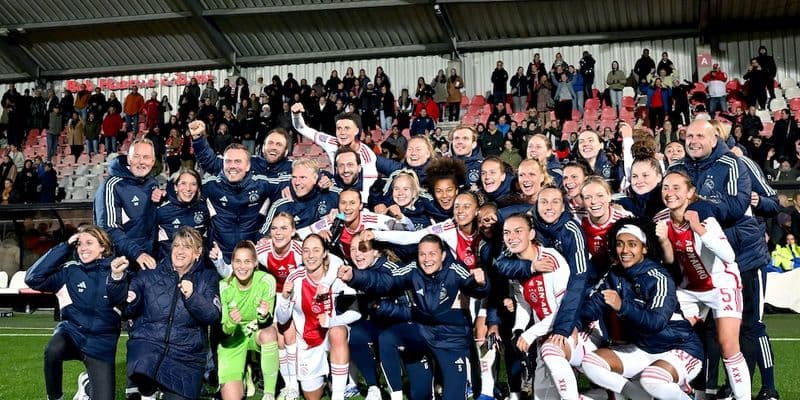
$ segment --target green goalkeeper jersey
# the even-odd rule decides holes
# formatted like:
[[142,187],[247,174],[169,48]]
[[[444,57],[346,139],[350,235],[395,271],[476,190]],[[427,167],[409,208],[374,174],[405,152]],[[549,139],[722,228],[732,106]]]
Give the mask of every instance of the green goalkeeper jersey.
[[[222,308],[222,329],[226,336],[223,342],[226,346],[235,345],[243,340],[258,329],[258,323],[262,324],[272,318],[276,299],[276,282],[273,276],[265,272],[256,270],[249,288],[241,289],[234,275],[222,280],[220,284],[220,289]],[[266,317],[260,317],[258,311],[262,299],[266,301],[268,305]],[[230,313],[233,308],[238,308],[241,316],[241,320],[238,324],[231,319]]]

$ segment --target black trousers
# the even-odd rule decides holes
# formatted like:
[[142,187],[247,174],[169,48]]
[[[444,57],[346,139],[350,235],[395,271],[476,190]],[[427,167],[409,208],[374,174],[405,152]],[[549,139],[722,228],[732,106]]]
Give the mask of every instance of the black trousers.
[[44,370],[46,391],[49,399],[57,399],[63,397],[63,362],[70,360],[81,360],[84,364],[90,380],[89,396],[94,400],[113,400],[115,385],[115,365],[110,363],[87,356],[80,351],[72,339],[65,332],[57,330],[46,346],[44,354]]

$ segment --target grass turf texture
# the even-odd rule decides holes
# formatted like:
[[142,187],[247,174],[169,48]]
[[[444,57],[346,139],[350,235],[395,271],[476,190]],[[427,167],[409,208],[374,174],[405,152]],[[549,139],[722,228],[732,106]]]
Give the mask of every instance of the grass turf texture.
[[[46,398],[43,377],[43,351],[55,324],[51,312],[41,311],[28,315],[16,312],[12,318],[0,318],[0,348],[3,352],[4,368],[0,369],[0,399],[7,400]],[[793,314],[779,314],[766,316],[766,323],[771,337],[777,339],[772,342],[775,358],[777,387],[783,399],[800,399],[800,388],[792,377],[800,368],[800,316]],[[77,385],[77,376],[84,368],[78,360],[64,363],[64,399],[72,399]],[[126,337],[121,337],[116,360],[117,386],[117,399],[124,399]],[[756,373],[753,384],[754,395],[760,387],[759,373]],[[262,394],[258,393],[255,398],[260,399]]]

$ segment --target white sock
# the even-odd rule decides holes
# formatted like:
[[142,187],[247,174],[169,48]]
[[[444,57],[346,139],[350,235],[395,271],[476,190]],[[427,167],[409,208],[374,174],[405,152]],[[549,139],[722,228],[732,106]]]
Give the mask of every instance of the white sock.
[[617,393],[621,393],[627,382],[628,384],[628,379],[624,378],[621,374],[611,371],[607,362],[601,357],[593,353],[589,353],[584,356],[583,361],[581,365],[585,375],[594,383],[602,387]]
[[495,378],[493,374],[493,367],[496,355],[496,349],[493,348],[486,353],[480,360],[481,375],[481,394],[494,397]]
[[656,398],[666,400],[692,400],[686,393],[682,391],[678,384],[674,382],[671,374],[664,369],[656,366],[649,366],[644,369],[641,374],[640,382],[645,391]]
[[541,346],[540,351],[544,362],[551,375],[554,384],[562,400],[577,400],[579,396],[576,379],[568,360],[567,360],[563,351],[560,347],[550,343],[546,343]]
[[[509,400],[520,400],[520,393],[518,392],[511,392],[509,395]],[[394,400],[393,398],[392,400]]]
[[751,395],[751,382],[748,367],[742,353],[740,352],[727,359],[723,359],[724,364],[728,374],[730,386],[735,398],[738,400],[745,399],[750,399]]
[[331,363],[331,400],[343,400],[349,375],[349,364],[335,364]]
[[390,393],[390,400],[403,400],[403,392],[401,391],[395,391]]
[[286,369],[287,369],[287,373],[284,377],[285,384],[287,388],[294,389],[295,391],[299,391],[299,384],[297,380],[296,372],[297,368],[297,344],[286,344],[285,347],[287,364]]
[[288,380],[289,371],[288,366],[288,358],[286,348],[282,349],[279,349],[278,354],[279,352],[279,371],[281,376],[283,377],[284,381]]

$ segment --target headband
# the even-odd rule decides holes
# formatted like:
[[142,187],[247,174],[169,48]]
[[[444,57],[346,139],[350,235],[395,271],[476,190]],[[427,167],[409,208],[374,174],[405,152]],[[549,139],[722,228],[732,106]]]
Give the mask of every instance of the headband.
[[631,235],[635,237],[645,245],[647,244],[646,236],[642,229],[637,226],[630,224],[626,224],[616,233],[616,237],[618,237],[622,234],[626,233]]

